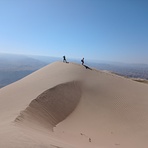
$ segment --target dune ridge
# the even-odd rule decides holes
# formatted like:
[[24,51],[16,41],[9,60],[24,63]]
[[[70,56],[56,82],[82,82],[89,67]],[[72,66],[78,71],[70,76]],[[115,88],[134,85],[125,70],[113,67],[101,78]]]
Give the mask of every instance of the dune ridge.
[[15,120],[16,123],[19,124],[25,124],[29,126],[34,127],[34,125],[39,125],[45,128],[47,128],[53,130],[53,126],[54,127],[60,122],[73,112],[80,100],[81,96],[81,91],[80,82],[72,81],[73,82],[69,82],[61,84],[58,85],[45,91],[39,95],[36,99],[32,100],[28,107],[23,111],[20,114]]

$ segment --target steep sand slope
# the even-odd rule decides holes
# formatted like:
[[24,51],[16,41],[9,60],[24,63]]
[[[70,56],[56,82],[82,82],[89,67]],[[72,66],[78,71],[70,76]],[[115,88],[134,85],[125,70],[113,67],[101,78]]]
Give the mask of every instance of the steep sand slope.
[[46,127],[47,129],[52,131],[55,126],[56,128],[56,125],[68,117],[74,110],[78,104],[80,100],[81,96],[81,89],[78,82],[67,82],[67,83],[59,85],[47,90],[41,94],[29,104],[29,106],[23,111],[20,114],[15,120],[18,124],[22,124],[30,127],[30,125],[33,127],[38,124],[43,127]]
[[148,85],[130,80],[116,75],[95,70],[86,69],[83,66],[71,63],[67,64],[66,63],[56,62],[45,67],[19,81],[8,86],[0,90],[0,147],[20,148],[29,147],[43,147],[56,148],[60,147],[65,148],[114,148],[118,147],[123,148],[132,148],[130,147],[139,148],[148,148]]

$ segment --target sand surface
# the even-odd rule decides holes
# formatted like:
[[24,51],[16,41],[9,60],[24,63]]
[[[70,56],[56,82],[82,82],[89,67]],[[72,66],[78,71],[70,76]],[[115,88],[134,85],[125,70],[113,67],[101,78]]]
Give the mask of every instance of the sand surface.
[[0,147],[5,148],[148,148],[148,84],[141,83],[110,73],[93,69],[87,69],[81,65],[70,63],[55,62],[43,68],[20,80],[1,89],[0,90]]

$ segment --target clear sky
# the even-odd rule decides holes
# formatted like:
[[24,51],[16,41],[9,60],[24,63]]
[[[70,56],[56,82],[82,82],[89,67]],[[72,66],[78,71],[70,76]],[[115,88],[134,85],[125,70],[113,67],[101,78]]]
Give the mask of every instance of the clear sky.
[[0,52],[27,54],[47,55],[52,56],[60,57],[64,55],[71,58],[80,58],[109,61],[114,61],[136,63],[148,63],[148,0],[0,0]]

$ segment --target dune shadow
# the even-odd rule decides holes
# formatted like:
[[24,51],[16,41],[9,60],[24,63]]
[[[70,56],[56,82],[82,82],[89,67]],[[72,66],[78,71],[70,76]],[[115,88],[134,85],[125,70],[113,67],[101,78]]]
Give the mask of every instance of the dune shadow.
[[33,127],[37,125],[53,130],[53,126],[54,127],[59,123],[65,119],[74,111],[78,104],[80,100],[81,96],[81,90],[80,83],[78,82],[72,81],[74,82],[70,82],[58,85],[52,88],[47,90],[38,96],[36,99],[32,100],[32,101],[26,109],[20,113],[20,114],[15,120],[16,123],[25,125]]

